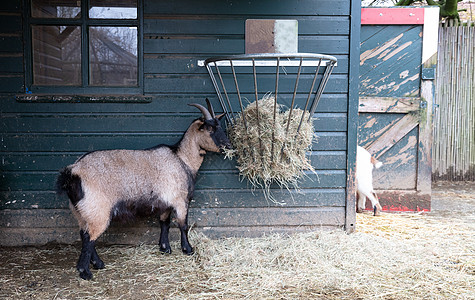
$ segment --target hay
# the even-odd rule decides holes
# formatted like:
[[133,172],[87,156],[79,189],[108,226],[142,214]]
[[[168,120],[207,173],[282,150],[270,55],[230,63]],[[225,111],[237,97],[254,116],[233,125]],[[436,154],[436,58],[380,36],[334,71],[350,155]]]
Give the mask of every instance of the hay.
[[[300,233],[290,235],[274,234],[258,238],[230,238],[213,240],[196,231],[190,232],[190,240],[196,251],[192,257],[181,254],[179,241],[172,242],[173,255],[160,255],[158,246],[152,245],[128,246],[98,246],[98,251],[106,263],[106,270],[93,270],[94,277],[93,281],[82,281],[74,268],[81,246],[57,245],[53,247],[29,248],[0,248],[0,299],[206,299],[449,299],[475,299],[475,213],[473,209],[467,214],[461,214],[454,210],[449,217],[445,211],[426,214],[391,214],[383,213],[381,217],[373,217],[369,212],[357,215],[356,233],[348,234],[340,230]],[[475,194],[469,197],[449,199],[454,202],[470,199],[471,208],[475,203]]]
[[[289,188],[289,186],[298,188],[298,179],[302,177],[304,170],[315,171],[307,158],[306,153],[311,147],[314,131],[312,122],[307,122],[310,113],[297,108],[284,110],[283,106],[279,104],[275,107],[275,98],[271,95],[266,95],[259,101],[250,103],[239,116],[229,132],[229,137],[234,149],[226,150],[226,157],[232,157],[237,156],[237,166],[241,175],[247,177],[254,187],[263,187],[265,191],[269,191],[271,183],[276,183],[282,187]],[[303,121],[298,132],[297,131],[303,114]],[[274,107],[276,111],[274,120]]]
[[475,224],[465,219],[438,218],[425,215],[393,214],[384,214],[380,217],[373,217],[369,213],[357,215],[357,232],[349,235],[341,231],[311,232],[289,235],[275,234],[259,238],[231,238],[214,240],[194,231],[190,233],[190,239],[196,250],[196,254],[190,257],[181,254],[178,242],[171,243],[174,253],[170,255],[160,255],[158,246],[143,245],[135,247],[127,246],[97,247],[107,265],[105,270],[93,271],[94,279],[90,282],[79,279],[74,266],[79,251],[79,247],[63,246],[52,249],[4,249],[1,253],[2,264],[0,268],[0,298],[11,299],[134,299],[475,299],[475,240],[473,235]]

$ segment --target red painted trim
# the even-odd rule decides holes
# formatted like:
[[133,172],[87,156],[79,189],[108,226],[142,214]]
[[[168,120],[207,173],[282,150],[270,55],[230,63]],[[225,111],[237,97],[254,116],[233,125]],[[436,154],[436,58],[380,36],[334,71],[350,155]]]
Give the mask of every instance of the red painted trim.
[[399,25],[420,24],[424,24],[424,8],[361,8],[361,24],[370,25],[384,25],[388,24]]

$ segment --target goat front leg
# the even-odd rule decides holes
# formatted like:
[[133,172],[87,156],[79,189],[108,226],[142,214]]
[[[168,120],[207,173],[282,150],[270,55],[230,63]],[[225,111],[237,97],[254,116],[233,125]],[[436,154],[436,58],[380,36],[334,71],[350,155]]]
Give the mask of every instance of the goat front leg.
[[170,219],[170,209],[168,209],[160,215],[160,224],[161,230],[159,243],[160,247],[160,252],[168,254],[171,254],[172,252],[169,241],[169,237]]
[[189,242],[188,237],[188,233],[189,229],[188,224],[188,214],[187,207],[184,207],[184,209],[177,209],[176,211],[177,219],[179,227],[181,234],[181,242],[182,252],[188,255],[193,255],[194,251]]

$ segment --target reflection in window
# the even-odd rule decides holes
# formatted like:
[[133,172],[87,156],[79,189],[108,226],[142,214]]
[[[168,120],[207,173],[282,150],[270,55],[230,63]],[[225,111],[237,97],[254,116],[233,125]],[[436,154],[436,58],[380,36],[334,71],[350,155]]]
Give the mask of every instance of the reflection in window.
[[63,0],[59,1],[55,0],[32,0],[31,5],[32,17],[41,18],[72,18],[76,19],[81,17],[81,0]]
[[91,0],[89,10],[89,18],[100,19],[137,19],[137,0]]
[[137,27],[102,27],[96,26],[89,28],[89,58],[90,66],[90,84],[97,86],[135,86],[138,84],[137,79],[137,70],[138,66],[137,53]]
[[81,49],[80,28],[77,26],[44,26],[37,25],[32,26],[33,52],[33,84],[38,85],[81,85]]

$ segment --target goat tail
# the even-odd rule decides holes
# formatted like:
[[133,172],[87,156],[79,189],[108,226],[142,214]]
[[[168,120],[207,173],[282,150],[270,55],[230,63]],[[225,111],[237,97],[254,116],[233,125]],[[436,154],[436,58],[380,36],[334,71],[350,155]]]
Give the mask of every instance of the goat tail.
[[70,167],[67,167],[61,170],[60,169],[60,174],[57,179],[56,186],[56,192],[61,195],[66,193],[68,196],[72,204],[76,206],[76,205],[84,196],[82,186],[81,179],[77,174],[73,174]]
[[371,157],[371,162],[377,170],[379,168],[383,165],[383,163],[379,161],[375,158],[372,155]]

